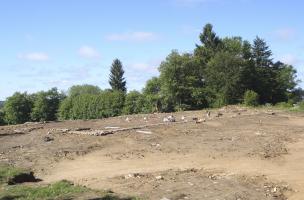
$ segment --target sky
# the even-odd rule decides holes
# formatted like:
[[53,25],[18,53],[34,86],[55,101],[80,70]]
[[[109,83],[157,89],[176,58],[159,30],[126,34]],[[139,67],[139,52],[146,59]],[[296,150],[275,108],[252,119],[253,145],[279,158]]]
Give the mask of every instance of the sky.
[[[78,84],[89,84],[96,85],[104,89],[109,87],[108,80],[111,63],[116,58],[121,60],[124,67],[128,90],[141,90],[148,79],[158,75],[158,66],[173,49],[182,52],[191,52],[199,42],[198,36],[207,22],[213,24],[215,32],[221,37],[239,36],[251,42],[257,36],[264,38],[273,52],[273,58],[292,65],[297,69],[299,79],[304,81],[304,1],[300,0],[42,0],[0,0],[0,100],[4,100],[17,91],[31,93],[56,87],[60,90],[66,91],[70,86]],[[304,86],[301,82],[299,86]]]

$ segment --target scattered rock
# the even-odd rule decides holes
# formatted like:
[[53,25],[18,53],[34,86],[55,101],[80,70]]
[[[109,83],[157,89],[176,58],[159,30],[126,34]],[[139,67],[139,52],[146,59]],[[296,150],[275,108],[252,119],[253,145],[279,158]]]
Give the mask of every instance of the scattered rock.
[[204,119],[199,119],[195,121],[198,125],[198,123],[206,122],[206,119],[202,118]]
[[193,183],[189,182],[187,183],[191,186],[195,185]]
[[161,176],[156,176],[155,179],[158,180],[163,180],[163,177]]
[[223,113],[219,112],[216,114],[216,117],[220,117],[223,116]]
[[43,138],[44,142],[49,142],[54,140],[54,138],[47,136],[46,136]]
[[174,116],[172,115],[170,115],[166,117],[163,119],[163,122],[175,122],[176,121]]
[[193,121],[197,121],[199,119],[197,117],[193,117],[192,119]]
[[135,176],[132,174],[128,174],[123,177],[126,179],[133,178]]
[[161,146],[159,143],[152,143],[151,145],[152,147],[156,147],[157,148]]

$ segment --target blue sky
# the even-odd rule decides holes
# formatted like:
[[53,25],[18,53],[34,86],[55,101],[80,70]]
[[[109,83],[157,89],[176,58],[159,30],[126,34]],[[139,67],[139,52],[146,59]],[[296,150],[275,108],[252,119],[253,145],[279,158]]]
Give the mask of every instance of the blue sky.
[[215,30],[220,37],[233,36],[239,36],[251,41],[258,35],[266,40],[273,51],[273,58],[291,64],[297,68],[299,78],[304,79],[304,11],[304,1],[298,0],[158,0],[30,0],[23,1],[17,0],[1,0],[0,5],[0,67],[1,71],[0,82],[0,101],[18,91],[27,91],[31,93],[41,90],[46,90],[52,87],[57,87],[61,90],[67,90],[71,85],[87,83],[100,86],[102,88],[108,88],[108,78],[110,66],[114,58],[118,58],[123,62],[129,90],[134,89],[140,90],[149,78],[158,75],[157,68],[162,60],[174,49],[184,52],[192,51],[198,42],[198,36],[204,25],[209,22],[213,24]]

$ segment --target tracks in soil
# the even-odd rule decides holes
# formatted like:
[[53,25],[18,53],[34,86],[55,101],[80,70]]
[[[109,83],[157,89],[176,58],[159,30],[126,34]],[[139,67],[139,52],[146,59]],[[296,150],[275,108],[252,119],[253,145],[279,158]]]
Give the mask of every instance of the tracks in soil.
[[289,144],[289,154],[284,156],[279,161],[264,160],[244,157],[232,158],[220,158],[214,159],[204,156],[202,152],[198,152],[184,155],[175,153],[147,154],[142,158],[118,160],[107,157],[100,151],[94,152],[85,156],[72,160],[66,160],[59,163],[49,171],[48,175],[44,175],[43,180],[50,182],[66,179],[97,189],[103,188],[110,189],[111,187],[107,179],[132,173],[150,173],[174,169],[180,169],[182,170],[192,168],[201,169],[222,170],[228,174],[243,174],[251,176],[260,175],[265,175],[272,180],[286,182],[290,187],[296,191],[289,196],[289,200],[300,200],[304,199],[304,139],[294,144]]

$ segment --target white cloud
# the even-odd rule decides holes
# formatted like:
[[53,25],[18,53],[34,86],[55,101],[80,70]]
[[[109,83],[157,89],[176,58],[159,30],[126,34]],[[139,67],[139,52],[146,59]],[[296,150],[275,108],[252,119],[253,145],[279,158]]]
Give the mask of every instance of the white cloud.
[[157,39],[158,38],[156,34],[152,32],[128,32],[126,33],[119,33],[111,34],[106,37],[107,40],[112,41],[135,41],[139,42],[152,41]]
[[19,53],[18,58],[31,61],[45,61],[49,60],[49,58],[48,54],[41,52],[32,52],[30,53],[20,54]]
[[291,28],[281,28],[283,29],[279,29],[275,31],[274,32],[275,37],[280,40],[287,41],[295,38],[296,34],[296,30]]
[[292,54],[286,54],[281,56],[280,56],[279,60],[283,62],[284,63],[288,64],[293,65],[299,64],[301,61],[301,59],[300,59],[296,56]]
[[84,45],[85,46],[80,47],[80,50],[79,48],[78,53],[81,57],[89,59],[98,59],[100,58],[100,54],[97,50],[92,47]]

